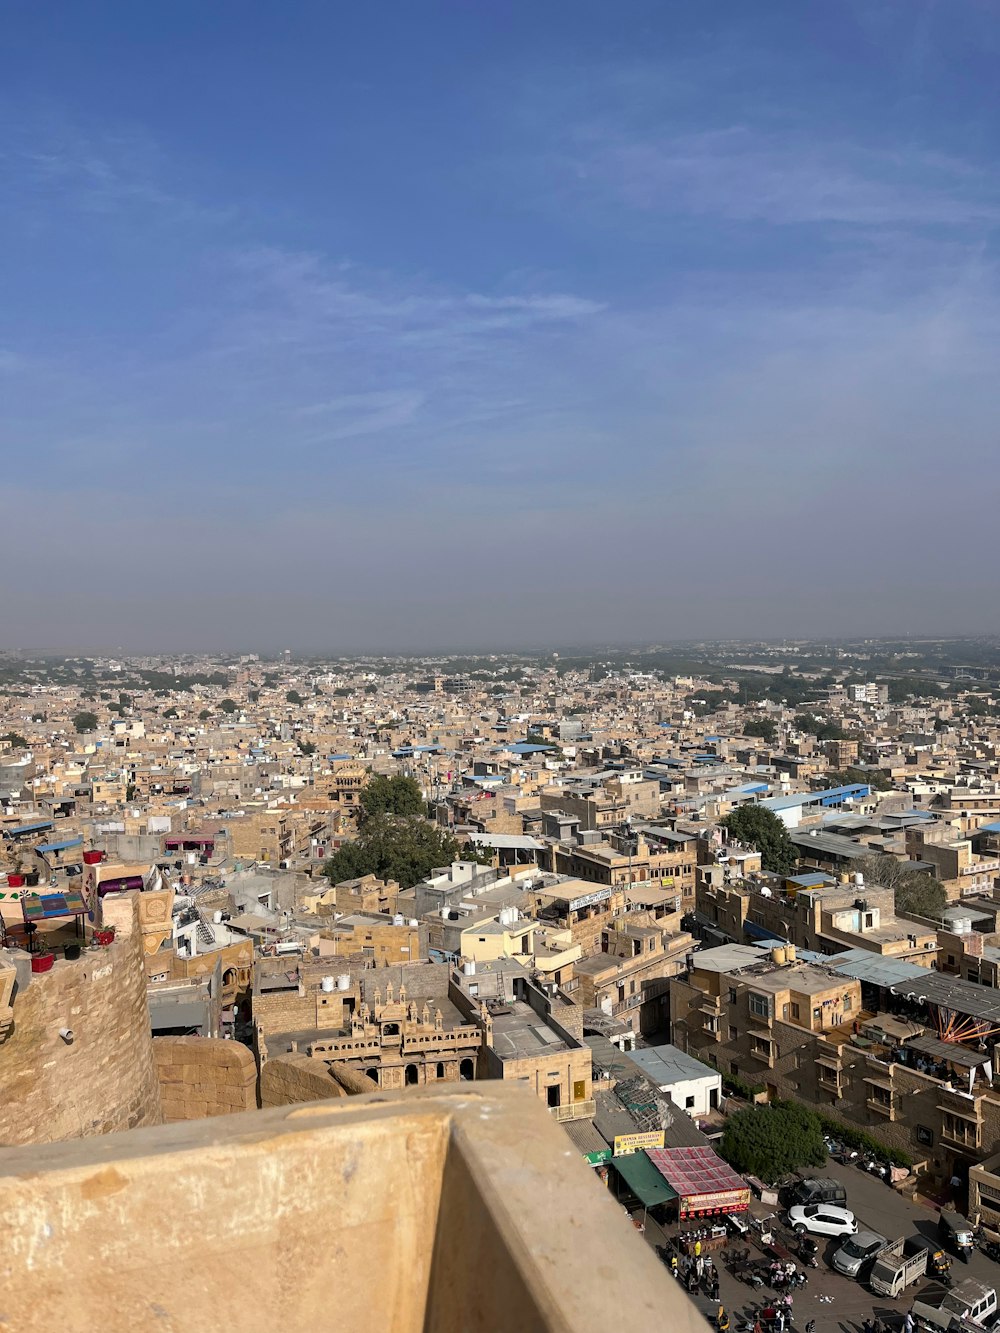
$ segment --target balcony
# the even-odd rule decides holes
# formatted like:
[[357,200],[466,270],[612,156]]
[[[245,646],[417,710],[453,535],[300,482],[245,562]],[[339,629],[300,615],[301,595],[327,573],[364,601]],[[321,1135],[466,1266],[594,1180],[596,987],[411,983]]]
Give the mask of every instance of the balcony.
[[559,1123],[564,1123],[579,1119],[592,1119],[596,1113],[596,1101],[588,1101],[574,1102],[567,1105],[551,1108],[549,1112],[552,1118]]
[[342,1099],[0,1152],[0,1180],[7,1224],[4,1258],[5,1313],[18,1333],[101,1326],[103,1333],[124,1333],[161,1324],[177,1333],[198,1333],[212,1323],[223,1333],[272,1327],[295,1333],[337,1326],[339,1333],[364,1333],[379,1327],[398,1333],[506,1333],[528,1329],[602,1333],[611,1328],[669,1328],[677,1333],[704,1333],[704,1319],[568,1147],[567,1137],[528,1089],[485,1082],[448,1094],[433,1090]]

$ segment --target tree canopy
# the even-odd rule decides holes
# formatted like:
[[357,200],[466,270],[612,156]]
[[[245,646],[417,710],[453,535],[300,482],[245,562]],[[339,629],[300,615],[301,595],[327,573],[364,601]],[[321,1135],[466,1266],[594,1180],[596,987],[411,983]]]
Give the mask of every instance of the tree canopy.
[[82,734],[91,732],[97,729],[99,722],[97,715],[92,712],[87,711],[83,711],[74,716],[73,721],[73,725],[77,733]]
[[286,692],[286,702],[295,706],[302,705],[304,701],[302,697],[297,690],[291,689]]
[[458,845],[451,835],[419,816],[400,816],[387,813],[375,813],[366,818],[358,838],[345,844],[329,858],[324,867],[324,872],[334,884],[373,873],[383,880],[395,880],[405,889],[427,877],[434,868],[448,865],[458,857]]
[[226,698],[221,701],[219,707],[222,712],[229,715],[233,714],[239,711],[239,706],[232,698]]
[[893,889],[896,910],[918,916],[940,919],[947,902],[947,894],[941,883],[926,871],[910,868],[906,862],[889,854],[873,854],[857,861],[857,868],[872,885]]
[[12,731],[0,736],[0,740],[8,742],[13,748],[20,749],[25,749],[29,748],[29,744],[26,738],[18,733]]
[[721,1143],[721,1155],[740,1174],[753,1174],[768,1183],[773,1183],[788,1173],[803,1167],[819,1167],[825,1163],[827,1156],[820,1120],[814,1112],[798,1102],[780,1101],[739,1111],[728,1118]]
[[761,853],[763,870],[785,875],[790,872],[796,861],[796,853],[784,824],[773,812],[758,804],[746,804],[732,811],[720,824],[734,839],[750,844]]
[[773,720],[761,718],[752,720],[743,727],[743,732],[745,736],[763,739],[769,745],[774,743],[777,738],[777,726]]
[[849,739],[848,734],[836,723],[811,714],[802,713],[795,715],[794,724],[797,730],[814,735],[820,741]]
[[375,774],[361,792],[360,800],[362,815],[362,823],[375,816],[386,814],[401,816],[419,815],[424,813],[425,803],[421,789],[416,779],[402,775],[387,776]]

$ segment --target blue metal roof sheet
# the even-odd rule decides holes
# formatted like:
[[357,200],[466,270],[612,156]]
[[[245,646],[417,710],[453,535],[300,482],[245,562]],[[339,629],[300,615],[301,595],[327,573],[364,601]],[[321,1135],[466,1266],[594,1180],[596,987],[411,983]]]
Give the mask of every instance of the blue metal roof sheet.
[[82,834],[66,839],[52,842],[36,846],[34,850],[40,853],[49,853],[64,850],[82,844],[83,840]]

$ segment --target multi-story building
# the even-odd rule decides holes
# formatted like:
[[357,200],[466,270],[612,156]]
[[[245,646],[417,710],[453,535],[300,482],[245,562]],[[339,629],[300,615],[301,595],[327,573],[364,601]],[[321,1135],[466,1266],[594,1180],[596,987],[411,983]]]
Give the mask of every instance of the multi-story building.
[[938,1176],[964,1175],[972,1162],[1000,1147],[1000,1094],[993,1091],[994,1078],[1000,1080],[1000,1055],[995,1048],[1000,1002],[992,991],[894,959],[867,959],[852,952],[823,966],[787,960],[787,950],[778,948],[771,955],[733,944],[695,954],[690,974],[670,981],[673,1043],[725,1073],[762,1086],[772,1098],[791,1097],[818,1106],[838,1121],[864,1129],[887,1145],[927,1164]]
[[601,950],[574,964],[574,978],[578,984],[572,995],[576,1003],[622,1021],[631,1031],[644,1034],[664,1030],[669,1018],[669,978],[684,970],[694,945],[692,936],[682,931],[670,931],[643,913],[632,913],[613,922],[601,935]]

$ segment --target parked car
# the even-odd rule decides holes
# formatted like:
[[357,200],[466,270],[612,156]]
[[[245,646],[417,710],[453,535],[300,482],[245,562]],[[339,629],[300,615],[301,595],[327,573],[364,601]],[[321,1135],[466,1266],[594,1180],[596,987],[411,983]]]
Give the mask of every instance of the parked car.
[[889,1243],[886,1237],[869,1230],[858,1230],[839,1247],[832,1258],[832,1265],[836,1271],[851,1277],[858,1277],[863,1275],[867,1267]]
[[846,1236],[855,1234],[858,1230],[858,1224],[852,1212],[845,1208],[830,1204],[819,1203],[792,1207],[788,1213],[789,1225],[798,1233],[809,1232],[816,1234],[832,1236]]
[[829,1203],[846,1208],[847,1194],[845,1187],[837,1180],[825,1178],[806,1178],[791,1186],[788,1195],[789,1206]]

